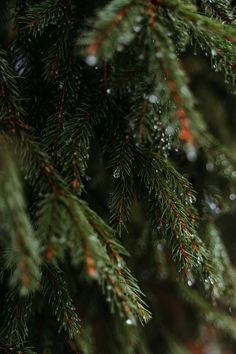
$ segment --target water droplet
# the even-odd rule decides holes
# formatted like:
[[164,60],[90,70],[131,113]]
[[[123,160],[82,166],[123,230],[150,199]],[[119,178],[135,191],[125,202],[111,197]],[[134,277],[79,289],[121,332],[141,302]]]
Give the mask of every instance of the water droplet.
[[134,32],[138,33],[139,31],[140,33],[141,27],[142,26],[140,26],[138,25],[134,26],[133,30],[134,28]]
[[70,136],[66,141],[66,145],[68,145],[72,142],[72,138]]
[[197,262],[200,266],[202,264],[203,260],[201,256],[198,256],[197,258]]
[[207,162],[206,165],[206,169],[208,172],[212,172],[214,169],[214,164],[211,162]]
[[155,55],[157,59],[163,58],[161,57],[163,56],[161,52],[157,52]]
[[144,59],[144,55],[141,53],[138,58],[139,60],[143,60]]
[[91,54],[87,56],[85,60],[86,64],[90,66],[95,66],[97,63],[97,57],[95,55]]
[[181,93],[186,96],[190,95],[189,94],[189,90],[188,87],[184,85],[184,86],[181,87]]
[[120,44],[127,45],[129,44],[133,37],[134,36],[130,33],[126,33],[128,34],[122,34],[119,38],[118,40]]
[[190,195],[189,198],[189,202],[192,204],[196,202],[196,197],[194,195]]
[[140,23],[142,21],[143,17],[141,16],[137,16],[136,18],[136,22]]
[[189,161],[192,162],[196,161],[197,157],[197,151],[195,147],[193,145],[189,144],[188,144],[186,148],[186,156]]
[[148,99],[150,103],[154,104],[158,102],[158,99],[156,95],[152,94],[148,96]]
[[232,193],[232,194],[229,195],[229,199],[232,201],[234,201],[236,199],[236,195]]
[[216,49],[212,48],[211,50],[211,54],[212,56],[216,56],[217,54],[217,53]]
[[97,238],[95,234],[93,234],[89,235],[90,242],[91,241],[97,241]]
[[165,130],[165,133],[170,136],[172,136],[174,133],[174,128],[170,126],[167,126]]
[[131,319],[127,319],[126,322],[127,325],[133,325],[134,323],[135,322]]
[[117,179],[118,178],[120,177],[120,169],[118,166],[114,171],[113,173],[113,177]]

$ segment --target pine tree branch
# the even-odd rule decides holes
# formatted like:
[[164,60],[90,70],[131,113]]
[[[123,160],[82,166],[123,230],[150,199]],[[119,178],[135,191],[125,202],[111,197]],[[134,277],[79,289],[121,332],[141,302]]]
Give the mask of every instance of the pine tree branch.
[[191,187],[186,180],[171,168],[168,163],[159,156],[158,157],[153,154],[143,153],[139,156],[140,162],[140,166],[139,177],[149,193],[149,198],[148,209],[150,212],[150,217],[153,224],[153,228],[159,232],[159,228],[163,227],[163,231],[171,248],[174,260],[178,260],[178,264],[186,270],[190,267],[199,268],[202,262],[209,263],[207,252],[202,242],[198,236],[196,230],[196,211],[193,207],[193,203],[195,198]]
[[96,27],[84,34],[83,38],[78,40],[78,44],[86,47],[85,51],[87,55],[86,62],[89,65],[96,65],[98,55],[108,60],[112,56],[113,52],[126,45],[133,40],[135,33],[131,30],[135,24],[135,20],[139,13],[139,4],[135,4],[132,0],[114,0],[98,13],[97,12]]
[[206,300],[198,294],[195,290],[191,289],[181,282],[179,282],[177,286],[179,290],[179,296],[183,298],[196,309],[198,314],[203,317],[206,322],[211,323],[215,327],[221,331],[225,333],[235,340],[236,337],[236,328],[235,321],[228,315],[221,310],[218,309],[212,305]]
[[5,115],[13,112],[18,115],[25,113],[21,106],[20,101],[20,93],[16,82],[16,78],[12,69],[9,64],[7,60],[7,53],[0,48],[0,118],[2,119]]
[[64,280],[61,271],[56,267],[48,265],[45,269],[44,274],[44,280],[45,278],[44,287],[44,291],[48,298],[49,303],[56,318],[59,325],[59,333],[62,329],[66,331],[70,339],[76,339],[78,336],[80,328],[80,322],[75,308],[72,300],[67,289],[67,285]]
[[46,0],[38,4],[33,5],[35,6],[28,7],[28,11],[20,19],[20,21],[25,27],[31,31],[34,36],[41,35],[44,30],[50,23],[55,24],[63,17],[63,12],[64,8],[63,8],[61,0],[54,1],[52,0]]
[[[117,135],[111,139],[113,140],[108,142],[110,149],[106,157],[108,163],[107,167],[112,170],[113,178],[113,189],[110,198],[109,209],[110,207],[110,222],[113,228],[117,231],[120,235],[123,229],[125,229],[127,221],[129,220],[131,211],[131,207],[134,196],[134,190],[133,169],[134,159],[133,148],[132,144],[128,135],[124,136],[117,133]],[[115,131],[117,132],[119,128]]]
[[[32,307],[32,301],[31,297],[21,297],[16,293],[14,288],[15,291],[7,292],[5,296],[4,303],[5,305],[4,310],[1,315],[1,323],[0,330],[1,340],[5,342],[8,347],[16,347],[20,348],[24,347],[24,346],[29,334],[28,324]],[[0,347],[1,349],[1,342]]]
[[[0,206],[3,217],[5,219],[4,226],[10,237],[9,248],[6,253],[5,257],[6,267],[13,272],[10,280],[13,286],[19,286],[19,289],[22,294],[26,294],[38,287],[41,274],[40,267],[39,243],[34,234],[33,228],[27,212],[21,184],[16,169],[8,151],[6,149],[3,156],[2,153],[0,160],[0,164],[2,172],[0,176],[0,182],[1,186],[0,190],[1,198],[1,202]],[[1,142],[2,146],[6,145],[6,141],[1,136]]]

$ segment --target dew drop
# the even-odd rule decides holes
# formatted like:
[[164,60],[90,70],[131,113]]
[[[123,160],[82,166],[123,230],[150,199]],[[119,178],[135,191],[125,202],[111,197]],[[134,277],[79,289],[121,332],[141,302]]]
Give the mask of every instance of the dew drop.
[[132,35],[130,34],[124,34],[120,36],[118,40],[120,44],[127,45],[129,44],[132,39]]
[[114,171],[113,173],[113,177],[117,179],[118,178],[120,177],[120,169],[118,166]]
[[97,57],[95,55],[91,54],[87,56],[85,60],[86,64],[90,66],[95,66],[97,63]]
[[148,96],[148,99],[150,103],[154,104],[158,102],[158,99],[156,95],[152,94]]
[[138,59],[143,60],[144,59],[144,55],[141,53],[138,58]]
[[192,145],[189,144],[186,148],[186,156],[189,161],[192,162],[196,161],[197,157],[197,152],[196,148]]
[[200,266],[201,265],[203,260],[202,261],[202,257],[198,256],[197,258],[197,262]]
[[211,162],[207,162],[206,165],[206,169],[208,172],[212,172],[214,169],[214,164]]
[[139,31],[140,33],[141,27],[142,26],[140,26],[138,25],[134,26],[133,30],[134,28],[134,32],[138,33]]
[[157,60],[158,59],[162,58],[162,53],[161,52],[157,52],[155,56],[156,56]]
[[211,54],[212,56],[216,56],[217,54],[217,53],[216,49],[212,48],[211,50]]
[[165,130],[165,132],[168,136],[172,136],[174,133],[174,128],[170,126],[167,126]]
[[137,16],[136,18],[136,22],[140,23],[142,21],[143,17],[141,16]]

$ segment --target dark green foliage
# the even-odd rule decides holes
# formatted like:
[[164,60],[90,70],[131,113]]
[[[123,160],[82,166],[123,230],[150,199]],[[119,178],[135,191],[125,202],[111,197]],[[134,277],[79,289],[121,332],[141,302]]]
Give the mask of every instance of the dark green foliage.
[[75,308],[67,290],[67,286],[58,269],[54,267],[47,267],[44,274],[45,282],[43,292],[48,298],[49,303],[52,309],[53,315],[55,315],[57,321],[59,326],[59,333],[62,329],[68,333],[69,338],[72,339],[79,335],[79,319]]
[[8,292],[4,301],[4,305],[8,308],[7,315],[3,320],[1,324],[1,339],[4,340],[12,346],[17,346],[21,347],[27,339],[29,333],[28,332],[27,322],[29,321],[29,317],[32,304],[31,298],[25,297],[19,297],[16,293],[12,292]]
[[203,262],[207,262],[206,250],[201,241],[196,234],[196,212],[192,205],[195,200],[195,195],[189,183],[172,168],[163,158],[149,154],[140,157],[140,170],[139,175],[150,196],[148,201],[147,210],[150,211],[153,228],[158,232],[162,232],[169,243],[172,250],[173,257],[177,262],[180,267],[185,268],[185,267],[196,268]]
[[[234,270],[217,227],[216,216],[229,208],[228,195],[232,202],[235,198],[236,164],[233,154],[209,131],[207,122],[197,109],[197,102],[190,88],[188,74],[182,63],[184,54],[190,47],[211,57],[209,65],[216,71],[222,71],[228,84],[234,85],[236,61],[236,27],[231,1],[131,0],[92,1],[56,0],[26,1],[3,2],[4,34],[0,50],[0,208],[1,296],[5,300],[0,322],[0,349],[2,353],[49,354],[94,353],[156,354],[156,333],[161,353],[186,353],[183,335],[179,336],[172,328],[163,309],[162,296],[182,307],[187,324],[192,313],[197,325],[209,323],[235,340],[236,326],[226,309],[236,307]],[[209,173],[215,171],[214,179],[201,180],[202,164]],[[143,290],[147,295],[147,306]]]
[[2,219],[2,226],[8,238],[5,242],[5,252],[4,256],[5,260],[5,268],[12,273],[11,276],[10,281],[13,286],[18,286],[21,293],[23,294],[27,294],[29,290],[33,290],[39,285],[40,275],[40,254],[39,243],[34,234],[34,231],[29,216],[27,213],[21,184],[14,164],[3,145],[6,145],[6,140],[2,138],[2,152],[0,164],[1,168],[0,182],[1,188],[0,190],[1,200],[0,210]]

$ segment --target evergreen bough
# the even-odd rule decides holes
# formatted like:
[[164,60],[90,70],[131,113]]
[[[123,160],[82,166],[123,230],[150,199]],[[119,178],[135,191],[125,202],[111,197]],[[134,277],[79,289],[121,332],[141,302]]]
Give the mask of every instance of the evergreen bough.
[[[192,48],[211,57],[210,64],[215,71],[222,71],[226,81],[234,86],[236,62],[236,35],[235,18],[231,1],[211,0],[147,0],[76,1],[72,0],[4,1],[1,18],[0,79],[0,134],[1,290],[3,302],[0,325],[0,353],[85,353],[158,353],[149,339],[148,331],[156,331],[163,346],[160,353],[183,353],[187,351],[165,324],[155,302],[155,294],[165,281],[177,298],[196,312],[200,323],[207,321],[236,340],[236,325],[225,309],[235,307],[236,279],[232,265],[217,228],[214,215],[220,211],[215,199],[204,198],[204,187],[192,186],[185,174],[191,179],[188,166],[201,158],[216,175],[213,186],[218,193],[223,184],[221,204],[227,205],[226,195],[234,199],[236,175],[236,162],[231,151],[227,150],[210,132],[197,106],[188,83],[188,78],[181,62],[184,53]],[[132,273],[138,276],[147,292],[146,298]],[[110,305],[112,316],[108,313],[106,302]],[[152,318],[150,325],[141,327]]]

